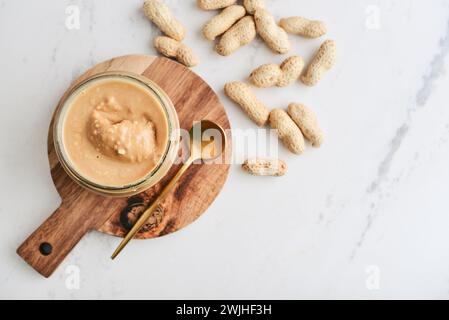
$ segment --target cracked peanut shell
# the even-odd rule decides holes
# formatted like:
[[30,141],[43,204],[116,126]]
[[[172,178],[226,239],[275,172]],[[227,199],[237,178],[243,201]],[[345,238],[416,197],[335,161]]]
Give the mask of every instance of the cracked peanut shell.
[[247,172],[253,175],[258,176],[268,176],[279,177],[284,175],[287,171],[287,165],[284,161],[277,159],[271,159],[255,158],[253,159],[248,159],[242,164],[242,168]]

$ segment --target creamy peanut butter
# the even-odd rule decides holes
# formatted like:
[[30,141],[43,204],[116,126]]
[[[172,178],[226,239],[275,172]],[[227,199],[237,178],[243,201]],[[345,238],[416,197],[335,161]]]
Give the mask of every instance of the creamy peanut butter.
[[75,96],[68,107],[63,124],[63,142],[69,159],[75,170],[85,178],[97,184],[114,187],[119,187],[132,184],[145,178],[160,162],[167,149],[169,134],[169,126],[165,110],[156,96],[146,88],[130,80],[118,79],[98,79]]

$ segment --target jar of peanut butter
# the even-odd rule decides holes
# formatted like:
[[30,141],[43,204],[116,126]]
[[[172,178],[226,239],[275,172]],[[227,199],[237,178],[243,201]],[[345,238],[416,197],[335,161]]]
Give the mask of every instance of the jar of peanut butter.
[[55,149],[61,165],[70,177],[85,188],[106,196],[128,196],[142,192],[159,182],[167,173],[175,161],[179,145],[179,122],[175,108],[166,93],[149,79],[128,72],[106,72],[89,78],[74,87],[58,106],[55,116],[53,131]]

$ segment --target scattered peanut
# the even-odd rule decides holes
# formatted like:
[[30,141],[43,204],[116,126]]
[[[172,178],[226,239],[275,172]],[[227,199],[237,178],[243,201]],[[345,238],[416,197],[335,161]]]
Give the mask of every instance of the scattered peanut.
[[257,32],[269,47],[274,51],[278,53],[283,54],[288,52],[290,48],[290,43],[288,38],[288,34],[281,28],[277,25],[273,16],[266,10],[262,8],[257,8],[254,14],[254,19],[256,24]]
[[244,0],[243,3],[243,4],[246,9],[247,13],[253,15],[258,8],[265,8],[265,5],[264,0]]
[[154,39],[154,45],[158,52],[170,58],[174,58],[180,62],[188,67],[192,67],[198,64],[199,62],[197,58],[193,52],[189,47],[182,43],[168,37],[163,36],[159,36]]
[[279,24],[287,33],[296,34],[304,37],[311,38],[319,38],[327,33],[327,29],[324,22],[311,20],[305,18],[299,17],[291,17],[287,18],[281,19]]
[[316,85],[321,79],[325,72],[331,69],[335,63],[336,59],[336,43],[332,40],[326,40],[321,46],[313,59],[307,69],[305,73],[301,78],[301,80],[305,85],[312,86]]
[[283,87],[287,86],[291,84],[299,78],[304,67],[304,61],[301,57],[297,56],[293,56],[286,59],[280,66],[276,64],[269,64],[263,65],[258,68],[251,73],[250,78],[251,82],[256,86],[261,88],[270,87],[274,86]]
[[274,129],[276,129],[279,137],[286,147],[292,152],[296,154],[302,154],[305,149],[305,143],[303,135],[298,127],[295,123],[284,110],[280,109],[275,109],[270,112],[269,118],[270,126]]
[[291,103],[288,108],[288,113],[292,119],[298,126],[301,130],[304,136],[311,142],[314,147],[321,147],[324,137],[324,135],[318,124],[317,118],[314,112],[304,105],[296,103]]
[[197,3],[198,7],[204,10],[213,10],[220,9],[233,5],[238,2],[236,1],[238,0],[197,0]]
[[246,15],[246,11],[244,7],[239,5],[232,5],[223,10],[220,14],[211,19],[203,28],[203,34],[206,39],[213,41],[218,36],[224,33],[230,28],[240,19]]
[[221,38],[219,42],[216,47],[216,50],[220,55],[227,56],[231,54],[241,47],[249,43],[256,38],[256,31],[254,21],[251,16],[247,16],[243,18],[227,31]]
[[166,5],[161,2],[157,0],[145,0],[143,7],[144,14],[166,35],[178,41],[182,41],[185,36],[185,29],[182,25],[173,15],[170,10]]
[[287,169],[287,165],[284,161],[276,159],[264,159],[256,158],[254,159],[248,159],[243,163],[242,168],[247,172],[253,175],[258,176],[273,176],[277,177],[285,175]]
[[258,126],[262,126],[266,124],[268,120],[269,116],[269,111],[265,105],[261,102],[260,102],[252,91],[249,85],[241,82],[233,82],[225,85],[225,91],[226,95],[241,107],[247,114]]

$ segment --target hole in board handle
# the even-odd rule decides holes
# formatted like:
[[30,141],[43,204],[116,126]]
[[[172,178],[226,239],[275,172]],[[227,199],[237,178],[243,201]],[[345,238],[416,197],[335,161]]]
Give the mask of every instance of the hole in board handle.
[[40,244],[39,250],[42,255],[47,256],[51,254],[52,252],[52,245],[46,242]]

